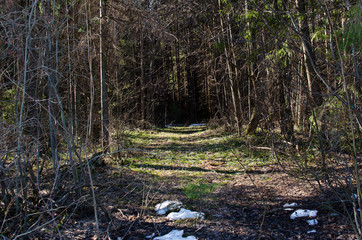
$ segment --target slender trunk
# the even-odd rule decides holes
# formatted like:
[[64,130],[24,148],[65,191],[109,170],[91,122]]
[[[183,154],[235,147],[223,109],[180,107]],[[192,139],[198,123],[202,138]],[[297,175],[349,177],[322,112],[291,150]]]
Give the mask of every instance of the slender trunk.
[[[302,78],[299,78],[298,76],[298,80],[296,82],[297,86],[297,90],[296,95],[297,95],[296,100],[296,104],[295,102],[296,107],[295,108],[297,125],[303,127],[303,112],[305,112],[303,109],[304,103],[303,105],[304,100],[303,102],[304,95],[303,94],[303,89]],[[297,68],[300,74],[302,74],[302,68],[303,70],[301,59],[299,62],[298,60],[298,64]]]
[[[68,70],[67,77],[68,81],[69,79],[69,87],[68,104],[70,111],[69,113],[70,117],[69,123],[70,125],[70,132],[72,136],[76,136],[76,124],[75,117],[76,113],[75,108],[75,103],[74,92],[76,92],[75,86],[73,82],[72,69],[72,59],[73,57],[71,51],[71,37],[74,38],[73,30],[70,31],[69,19],[67,17],[66,21],[67,41],[67,58],[68,67],[67,72]],[[70,11],[70,7],[68,2],[67,1],[65,2],[66,6],[66,11],[68,12]]]
[[[55,7],[50,0],[47,0],[46,7],[46,15],[51,23],[46,27],[45,37],[45,41],[47,45],[45,48],[45,60],[44,64],[45,68],[45,72],[47,76],[48,88],[48,107],[49,129],[49,135],[52,157],[54,173],[54,178],[52,188],[50,195],[52,198],[56,193],[59,188],[60,170],[59,172],[60,166],[58,155],[57,124],[56,107],[56,103],[60,104],[59,103],[56,90],[57,86],[56,77],[56,67],[55,63],[56,59],[56,46],[54,43],[56,39],[54,39],[55,34],[51,26],[55,25],[54,13],[53,8]],[[51,201],[50,206],[50,215],[55,218],[54,204]],[[54,228],[59,232],[58,227],[55,220],[54,224]]]
[[[57,176],[59,166],[58,157],[57,130],[56,126],[55,105],[56,101],[55,90],[56,86],[55,79],[55,74],[54,59],[53,32],[49,25],[46,32],[46,38],[48,46],[46,47],[45,54],[45,71],[47,76],[48,84],[48,105],[49,127],[49,135],[52,158],[53,162],[54,172]],[[47,5],[47,14],[51,20],[52,18],[52,13],[50,7],[52,3],[48,0]],[[56,178],[54,182],[57,182]]]
[[[261,118],[262,120],[262,115],[258,107],[257,100],[263,98],[263,92],[257,92],[257,87],[256,82],[258,73],[253,69],[257,70],[257,68],[250,64],[248,64],[245,71],[248,79],[248,108],[249,122],[245,130],[246,134],[253,134],[256,130],[259,125]],[[251,57],[256,49],[255,42],[254,44],[255,36],[255,31],[248,20],[247,27],[251,33],[251,41],[246,44],[248,58],[252,58]],[[245,1],[245,14],[249,13],[249,8],[248,1]],[[256,66],[258,59],[254,58],[253,61]]]
[[307,80],[307,84],[309,93],[309,108],[312,108],[316,106],[320,106],[323,101],[321,94],[321,89],[317,81],[313,77],[313,67],[311,61],[315,62],[316,57],[314,52],[312,48],[312,44],[310,38],[309,22],[306,13],[306,6],[309,2],[302,0],[296,0],[297,5],[301,20],[299,24],[300,26],[302,44],[303,56],[305,68],[305,72]]
[[[239,112],[240,112],[238,107],[237,100],[237,91],[235,81],[233,74],[233,72],[230,61],[229,51],[228,46],[227,47],[225,43],[224,46],[224,51],[226,63],[228,81],[229,81],[230,90],[233,109],[233,115],[235,123],[237,128],[238,134],[239,136],[241,133],[241,128],[239,116],[240,116]],[[232,40],[228,34],[229,30],[225,28],[223,18],[221,12],[219,16],[221,28],[222,33],[226,32],[227,37],[227,41],[229,45],[230,49],[233,46],[230,46]],[[218,0],[218,4],[220,11],[222,7],[220,0]]]
[[101,126],[102,136],[102,148],[104,153],[107,153],[109,148],[109,132],[108,128],[109,124],[108,109],[108,93],[107,95],[108,87],[108,82],[106,70],[107,69],[106,56],[106,52],[105,37],[107,33],[106,28],[106,19],[104,18],[106,15],[106,4],[102,4],[102,0],[99,3],[100,9],[99,13],[100,17],[100,46],[99,44],[100,65],[101,99],[101,122],[102,128]]
[[144,93],[145,89],[144,82],[145,78],[144,69],[144,51],[143,32],[143,26],[141,26],[140,43],[140,68],[141,72],[140,81],[140,92],[141,116],[142,127],[144,127],[145,115],[145,95]]
[[90,5],[89,3],[85,5],[86,11],[86,29],[87,41],[88,61],[89,70],[90,88],[90,104],[89,109],[88,128],[88,136],[92,136],[93,124],[93,114],[94,96],[95,88],[94,84],[93,71],[93,67],[91,52],[91,45],[90,38],[91,34],[89,26],[89,19]]
[[286,60],[287,62],[286,66],[282,71],[282,72],[279,77],[280,86],[279,87],[279,93],[280,115],[280,119],[281,133],[286,137],[288,141],[294,141],[294,124],[291,107],[290,102],[290,86],[291,80],[288,73],[290,70],[290,66],[288,56]]
[[177,95],[178,107],[179,109],[183,109],[184,108],[183,98],[182,85],[181,74],[181,70],[180,66],[181,62],[180,55],[180,44],[178,40],[179,38],[179,20],[177,15],[176,17],[176,35],[177,39],[175,43],[175,58],[176,70],[177,88]]
[[[32,32],[36,22],[37,10],[36,12],[37,1],[35,1],[29,5],[25,4],[25,7],[29,9],[29,13],[27,13],[27,17],[26,28],[24,52],[24,63],[23,70],[22,83],[19,81],[17,90],[15,106],[19,106],[16,109],[17,123],[16,121],[17,131],[17,154],[16,161],[15,190],[16,194],[12,192],[15,197],[16,214],[19,214],[24,208],[26,209],[27,202],[23,202],[23,200],[28,200],[26,194],[26,190],[27,186],[25,173],[24,168],[24,162],[27,160],[24,154],[24,140],[23,136],[25,127],[24,124],[24,117],[26,117],[26,108],[28,104],[26,100],[28,91],[29,83],[31,83],[31,62],[30,62],[32,58],[31,47],[33,39]],[[26,222],[27,214],[24,217],[25,222],[21,224],[21,228],[26,228],[27,223]],[[5,199],[4,202],[6,204]]]
[[228,44],[230,47],[230,54],[232,65],[232,81],[234,86],[233,87],[235,101],[234,106],[236,113],[236,117],[238,132],[239,136],[241,133],[241,120],[242,116],[241,101],[241,96],[239,82],[239,71],[237,67],[237,58],[234,49],[233,36],[232,31],[231,20],[229,14],[227,15],[228,29],[227,27],[228,35]]

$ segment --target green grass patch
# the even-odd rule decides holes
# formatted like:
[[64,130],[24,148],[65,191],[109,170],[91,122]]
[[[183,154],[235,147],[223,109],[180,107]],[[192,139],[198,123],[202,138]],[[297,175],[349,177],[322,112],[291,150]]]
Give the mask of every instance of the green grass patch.
[[198,181],[191,183],[188,184],[184,186],[183,190],[187,197],[193,200],[200,199],[211,195],[220,185],[221,184],[216,183],[203,183],[202,181],[198,180]]

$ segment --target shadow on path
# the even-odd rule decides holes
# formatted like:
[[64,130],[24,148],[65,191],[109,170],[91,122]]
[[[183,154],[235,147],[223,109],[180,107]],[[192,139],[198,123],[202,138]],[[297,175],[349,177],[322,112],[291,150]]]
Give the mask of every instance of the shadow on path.
[[149,168],[157,170],[176,170],[180,171],[182,170],[187,171],[206,172],[215,172],[225,174],[230,174],[245,173],[245,171],[239,171],[221,170],[211,170],[198,167],[189,167],[171,166],[162,165],[146,164],[131,164],[135,167],[140,168]]

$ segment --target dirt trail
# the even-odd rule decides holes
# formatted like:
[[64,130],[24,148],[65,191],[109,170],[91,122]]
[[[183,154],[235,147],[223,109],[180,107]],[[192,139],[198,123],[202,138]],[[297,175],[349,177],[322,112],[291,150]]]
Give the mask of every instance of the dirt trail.
[[[145,151],[133,151],[123,155],[122,161],[126,163],[126,166],[113,165],[95,176],[99,201],[102,206],[100,210],[101,228],[104,236],[113,239],[143,239],[152,234],[163,235],[174,229],[185,230],[184,236],[193,235],[200,239],[349,239],[353,239],[350,231],[340,217],[331,215],[329,211],[320,207],[321,198],[317,191],[304,182],[291,177],[284,173],[279,166],[273,163],[269,153],[257,152],[250,152],[245,143],[232,136],[216,131],[207,130],[203,127],[196,128],[171,128],[139,133],[132,135],[135,148],[141,148]],[[165,200],[180,200],[187,208],[205,213],[205,219],[170,221],[163,216],[158,216],[153,209],[156,204]],[[305,219],[290,220],[291,212],[283,210],[282,205],[296,201],[300,205],[307,205],[311,208],[318,209],[318,226],[309,226]],[[78,235],[89,239],[94,233],[94,221],[83,219],[73,222],[73,227],[78,225]],[[317,233],[307,233],[314,229]]]

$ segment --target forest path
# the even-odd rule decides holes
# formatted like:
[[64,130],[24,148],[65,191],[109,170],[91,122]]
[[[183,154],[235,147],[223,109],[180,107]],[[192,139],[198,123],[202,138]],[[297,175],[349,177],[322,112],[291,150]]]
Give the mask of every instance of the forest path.
[[135,162],[130,166],[137,167],[146,167],[156,170],[180,170],[196,172],[213,172],[233,174],[240,170],[240,165],[236,158],[234,148],[242,145],[238,141],[235,136],[211,130],[207,130],[206,127],[176,127],[161,129],[159,131],[143,132],[138,132],[135,137],[136,141],[136,146],[151,152],[157,157],[146,158]]
[[[132,150],[123,152],[122,160],[125,167],[121,166],[117,160],[110,164],[104,171],[94,176],[97,187],[97,194],[99,202],[106,206],[112,219],[111,239],[142,239],[153,234],[157,236],[166,234],[175,229],[185,231],[185,236],[194,235],[198,240],[235,239],[335,239],[348,228],[339,217],[331,217],[327,209],[321,206],[321,196],[305,182],[289,176],[283,170],[273,159],[270,151],[250,149],[249,139],[243,139],[220,130],[212,130],[202,127],[175,127],[158,129],[130,131],[126,133]],[[173,221],[157,214],[154,209],[155,205],[166,200],[180,200],[186,209],[205,213],[205,218]],[[310,227],[305,220],[290,220],[291,211],[283,211],[283,204],[296,202],[300,205],[313,206],[313,209],[318,209],[318,219],[322,224]],[[103,218],[103,229],[109,229],[109,219]],[[317,233],[310,234],[307,232],[317,228]],[[262,144],[264,135],[257,140]],[[347,238],[341,239],[348,239],[350,233],[347,229]]]
[[[288,177],[273,160],[269,152],[263,151],[251,151],[246,142],[234,135],[217,130],[212,130],[202,127],[175,127],[143,131],[130,132],[129,137],[134,147],[143,149],[142,153],[136,153],[132,156],[127,156],[127,162],[130,171],[123,172],[124,180],[122,185],[128,188],[123,190],[126,197],[122,198],[123,211],[131,215],[135,218],[142,219],[138,228],[134,228],[132,237],[127,239],[140,239],[157,231],[162,235],[174,229],[184,229],[186,235],[196,235],[198,239],[258,239],[260,234],[267,236],[260,239],[286,239],[292,234],[290,229],[296,228],[289,220],[289,212],[277,211],[278,214],[266,215],[268,209],[282,209],[282,205],[294,201],[299,201],[306,196],[309,200],[314,199],[313,190],[307,187],[304,183]],[[205,219],[194,220],[170,221],[154,212],[154,206],[166,200],[180,200],[188,209],[205,213]],[[305,223],[303,227],[308,228]]]

